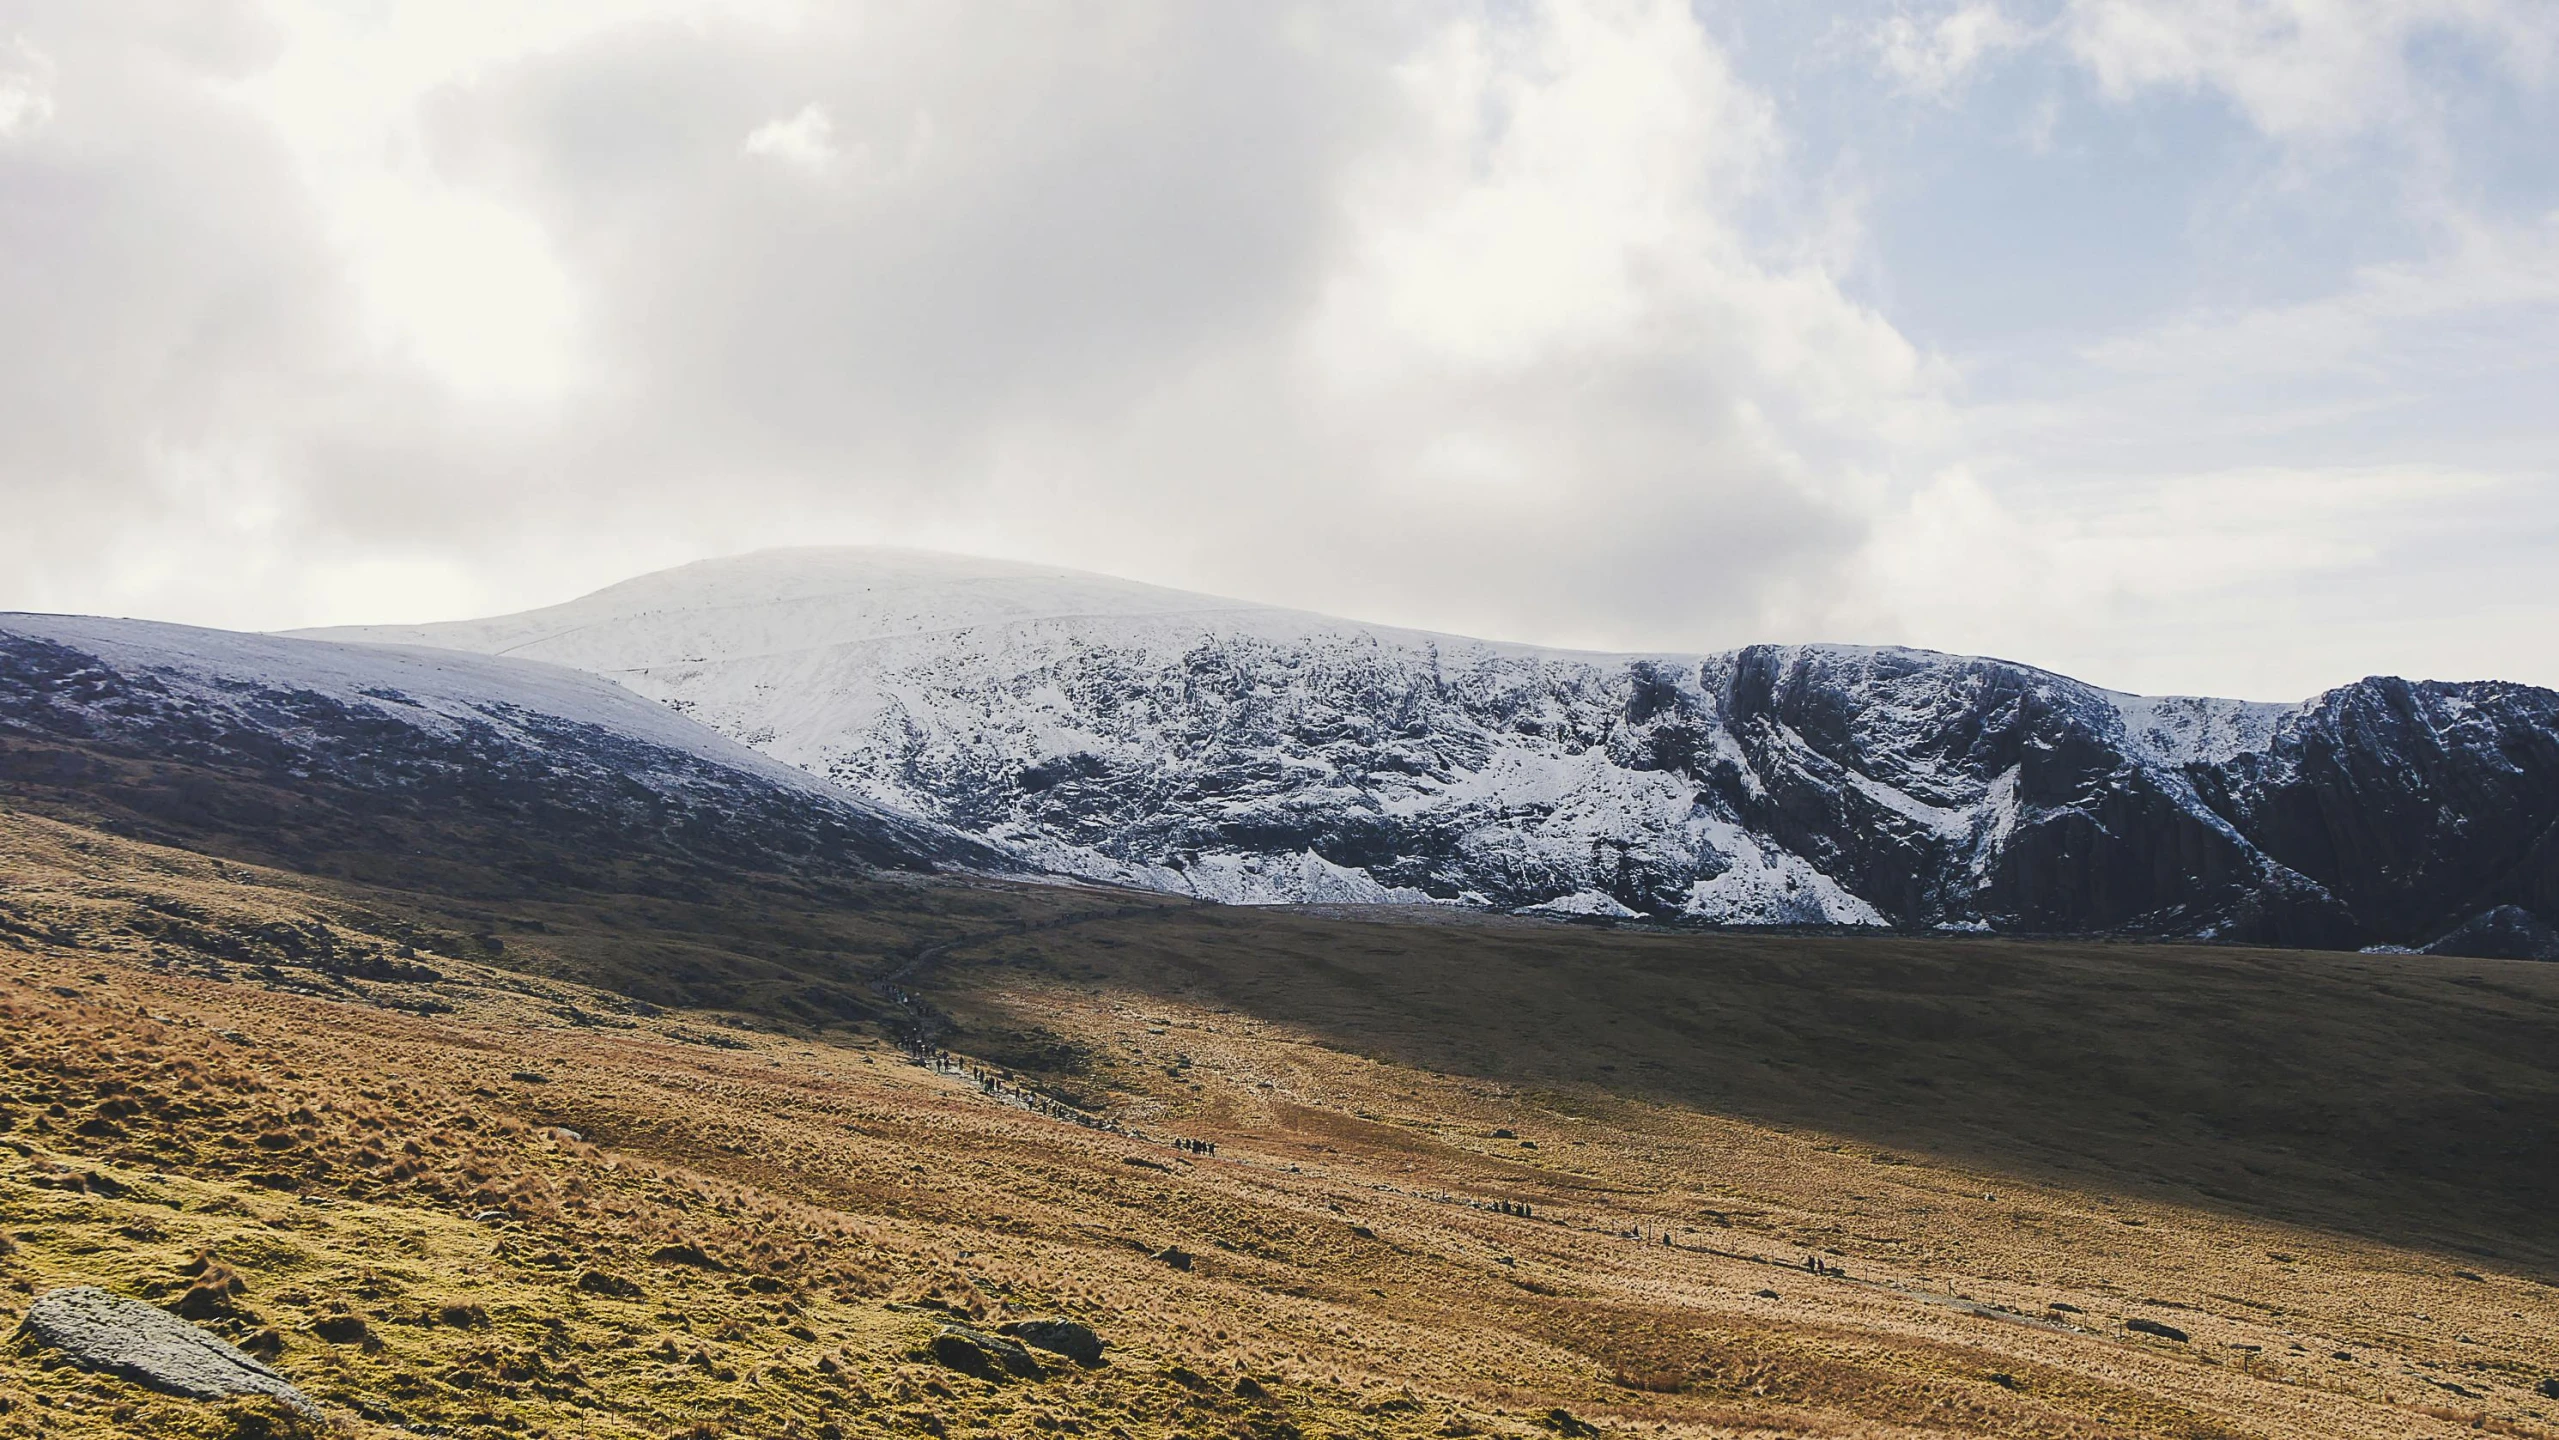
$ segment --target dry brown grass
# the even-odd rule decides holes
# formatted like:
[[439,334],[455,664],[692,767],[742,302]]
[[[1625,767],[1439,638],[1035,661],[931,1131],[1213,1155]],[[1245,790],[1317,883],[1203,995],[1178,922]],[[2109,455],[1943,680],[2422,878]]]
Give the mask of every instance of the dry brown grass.
[[[1499,1031],[1445,1036],[1348,954],[1367,935],[1410,968],[1421,948],[1401,926],[1272,931],[1267,992],[1227,932],[1151,929],[1094,905],[950,954],[935,992],[993,1064],[1035,1064],[1139,1133],[1113,1136],[1044,1118],[909,1063],[876,1033],[751,1030],[706,1013],[644,1014],[608,995],[394,939],[345,893],[303,879],[0,814],[1,946],[0,1297],[83,1281],[189,1308],[234,1338],[282,1344],[277,1363],[360,1435],[434,1426],[458,1435],[1553,1435],[1576,1430],[1684,1436],[2430,1436],[2559,1433],[2534,1385],[2559,1371],[2559,1298],[2528,1258],[2498,1263],[2335,1224],[2296,1224],[2156,1184],[2075,1184],[2063,1165],[1989,1167],[1906,1118],[1888,1151],[1872,1115],[1830,1129],[1700,1098],[1673,1053],[1630,1042],[1615,1059],[1505,1055]],[[273,1415],[171,1401],[16,1350],[0,1361],[0,1435],[256,1435]],[[1085,1317],[1112,1342],[1111,1365],[996,1385],[933,1366],[917,1348],[944,1317]],[[153,925],[182,909],[192,925],[239,937],[323,927],[440,978],[232,964],[217,981]],[[1479,935],[1455,931],[1497,1000],[1522,981]],[[1574,1065],[1663,1065],[1649,1085]],[[2184,1344],[2121,1329],[2134,1316],[2175,1324]],[[1625,939],[1546,931],[1601,958]],[[1330,945],[1333,970],[1309,975],[1297,947]],[[1214,1159],[1171,1149],[1176,1135],[1217,1139]],[[1559,995],[1542,1030],[1579,1024]],[[1171,1246],[1198,1257],[1186,1271],[1151,1258]]]

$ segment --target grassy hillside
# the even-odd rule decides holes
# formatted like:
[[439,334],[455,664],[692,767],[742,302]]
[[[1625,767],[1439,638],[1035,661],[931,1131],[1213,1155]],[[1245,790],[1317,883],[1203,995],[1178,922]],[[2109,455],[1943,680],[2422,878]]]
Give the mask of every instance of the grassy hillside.
[[[654,909],[604,889],[462,901],[383,873],[316,875],[169,848],[23,812],[0,813],[0,1310],[70,1282],[156,1299],[265,1350],[353,1435],[1777,1435],[2261,1436],[2559,1434],[2559,1295],[2533,1156],[2478,1155],[2484,1136],[2546,1151],[2559,973],[2522,966],[2123,947],[1651,936],[1572,927],[1227,911],[1096,892],[886,880],[858,906],[739,904],[768,880]],[[21,1342],[0,1357],[0,1434],[250,1436],[291,1430],[274,1411],[180,1401],[70,1369]],[[779,1003],[814,978],[890,1013],[871,979],[897,975],[973,1062],[1116,1119],[1121,1133],[1076,1126],[900,1055],[880,1022]],[[939,1328],[1049,1313],[1085,1319],[1111,1344],[1103,1367],[1046,1359],[1041,1378],[977,1378],[932,1358]],[[680,955],[738,1009],[634,999],[580,979],[648,976]],[[533,923],[483,933],[457,918],[473,910]]]
[[[810,1026],[881,1018],[880,999],[867,978],[882,956],[914,954],[936,943],[1063,915],[1124,909],[1131,898],[1052,888],[935,883],[776,848],[750,866],[725,857],[753,845],[752,827],[711,836],[627,827],[499,792],[444,806],[401,789],[371,789],[268,767],[142,753],[133,745],[74,741],[0,729],[0,803],[19,813],[293,877],[355,956],[428,947],[441,953],[599,986],[651,1004],[725,1008]],[[254,962],[329,972],[328,956],[297,954],[289,943],[194,943],[183,916],[145,922],[147,936],[184,966]]]

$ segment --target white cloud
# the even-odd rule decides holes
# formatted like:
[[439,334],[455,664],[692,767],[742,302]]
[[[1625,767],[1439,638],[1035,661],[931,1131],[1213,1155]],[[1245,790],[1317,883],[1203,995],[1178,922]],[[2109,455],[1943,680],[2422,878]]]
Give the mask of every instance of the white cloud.
[[[2555,516],[2514,477],[2438,467],[2344,465],[2315,468],[2271,467],[2119,478],[2093,490],[1998,490],[1962,467],[1939,475],[1896,524],[1879,527],[1865,571],[1900,625],[1955,649],[2046,662],[2068,655],[2072,674],[2117,688],[2291,701],[2364,674],[2390,672],[2444,678],[2508,677],[2521,666],[2545,673],[2551,660],[2537,562],[2464,543],[2488,527],[2522,522],[2533,545],[2547,544]],[[2458,634],[2446,634],[2438,608],[2450,600],[2465,612]]]
[[1897,521],[1878,526],[1866,566],[1875,627],[1957,648],[2057,660],[2106,683],[2289,699],[2367,672],[2559,679],[2546,568],[2559,534],[2559,483],[2535,401],[2559,383],[2559,215],[2531,225],[2465,227],[2438,256],[2363,267],[2335,291],[2293,303],[2192,311],[2085,347],[2078,363],[2056,363],[2036,390],[2006,403],[1968,406],[1961,420],[1969,463],[1940,473]]
[[1978,66],[2002,53],[2022,48],[2035,40],[2033,32],[2011,19],[1997,4],[1975,0],[1924,22],[1903,11],[1880,19],[1868,35],[1884,73],[1909,92],[1935,99],[1949,99],[1962,89]]
[[[393,557],[369,574],[432,574],[435,555],[468,555],[502,605],[696,551],[817,538],[890,538],[1047,556],[1197,585],[1457,627],[1660,644],[1742,639],[1792,606],[1824,604],[1869,512],[1904,488],[1905,452],[1944,433],[1943,371],[1841,289],[1802,237],[1742,225],[1785,152],[1773,111],[1678,0],[1615,0],[1381,16],[1358,10],[1248,14],[1134,6],[1101,23],[1050,15],[989,32],[955,11],[827,11],[749,19],[709,13],[483,33],[394,6],[379,26],[295,11],[273,61],[233,87],[291,160],[342,293],[334,348],[294,359],[331,376],[292,409],[244,409],[177,448],[194,475],[232,475],[260,518],[198,574],[292,553]],[[264,560],[217,618],[338,619],[360,588],[288,586]],[[895,183],[773,190],[736,163],[747,157]],[[121,604],[184,593],[158,564],[129,574]],[[509,556],[573,554],[577,579]]]
[[788,118],[771,120],[751,131],[741,145],[742,154],[769,158],[811,173],[823,173],[837,158],[833,120],[824,106],[812,102]]
[[[2469,414],[2377,437],[2352,428],[2409,403],[2424,369],[2522,393],[2545,359],[2552,235],[2517,224],[2438,224],[2434,258],[2369,265],[2329,295],[2191,309],[2076,342],[1986,404],[1979,376],[1913,342],[1845,279],[1873,260],[1861,215],[1806,205],[1804,134],[1681,0],[1214,7],[1141,1],[1098,11],[870,5],[392,3],[360,8],[277,2],[231,30],[170,40],[116,7],[65,7],[24,43],[45,55],[46,146],[0,146],[0,207],[46,206],[0,263],[1,601],[258,625],[394,618],[536,604],[649,567],[757,544],[889,540],[1018,555],[1410,623],[1568,643],[1692,648],[1767,638],[1865,638],[1996,649],[2117,681],[2283,692],[2252,654],[2341,667],[2380,618],[2324,626],[2283,602],[2350,580],[2416,615],[2453,615],[2456,524],[2504,544],[2479,571],[2515,576],[2545,488]],[[1985,3],[1900,12],[1870,36],[1886,73],[1910,92],[1952,99],[2003,55],[2083,56],[2117,95],[2207,84],[2256,95],[2278,129],[2408,61],[2283,61],[2284,45],[2366,54],[2259,20],[2328,9],[2297,0],[2248,8],[2253,30],[2196,5],[2080,0],[2057,29]],[[2337,6],[2360,35],[2435,35],[2383,6]],[[2520,11],[2479,0],[2458,35],[2497,34]],[[2498,580],[2512,616],[2548,615],[2521,580]]]
[[2335,292],[2292,303],[2185,314],[2142,332],[2112,338],[2088,347],[2088,357],[2110,372],[2129,376],[2169,377],[2225,386],[2271,376],[2379,376],[2402,364],[2444,364],[2440,349],[2420,343],[2428,327],[2464,327],[2463,365],[2552,363],[2549,325],[2497,325],[2484,334],[2470,327],[2479,318],[2505,319],[2559,306],[2559,212],[2532,224],[2501,226],[2455,218],[2440,254],[2362,266]]
[[54,103],[52,93],[53,65],[50,57],[20,37],[12,40],[7,52],[0,52],[0,140],[13,139],[41,128],[54,117]]
[[522,397],[553,396],[574,381],[571,284],[541,229],[526,216],[468,191],[385,176],[346,186],[336,194],[336,237],[346,251],[376,343],[427,368],[459,394]]
[[574,296],[567,272],[540,225],[523,211],[439,174],[421,127],[421,108],[439,93],[467,85],[491,68],[590,39],[603,22],[594,7],[513,7],[462,0],[448,6],[388,7],[368,18],[330,6],[279,5],[279,45],[269,66],[226,90],[267,121],[276,140],[291,154],[361,308],[355,319],[377,354],[393,365],[416,365],[459,394],[517,402],[554,398],[575,380]]
[[[1822,270],[1755,247],[1739,224],[1782,151],[1773,114],[1680,5],[1551,6],[1510,27],[1471,17],[1438,28],[1395,72],[1396,127],[1347,166],[1338,196],[1339,238],[1295,351],[1235,377],[1236,395],[1217,395],[1205,376],[1182,391],[1189,405],[1263,411],[1237,434],[1310,424],[1298,449],[1216,558],[1183,578],[1424,623],[1585,642],[1684,644],[1741,636],[1796,600],[1779,596],[1845,559],[1868,508],[1901,486],[1902,448],[1932,443],[1944,421],[1938,368]],[[1158,432],[1152,417],[1131,439],[1168,448],[1147,467],[1175,472],[1238,468],[1221,435]]]
[[2073,0],[2065,26],[2069,48],[2117,98],[2155,87],[2210,88],[2226,94],[2264,133],[2288,139],[2318,140],[2391,129],[2430,118],[2431,103],[2413,74],[2413,53],[2422,42],[2444,41],[2472,48],[2481,66],[2535,85],[2547,80],[2559,55],[2559,9],[2539,0],[2132,0]]

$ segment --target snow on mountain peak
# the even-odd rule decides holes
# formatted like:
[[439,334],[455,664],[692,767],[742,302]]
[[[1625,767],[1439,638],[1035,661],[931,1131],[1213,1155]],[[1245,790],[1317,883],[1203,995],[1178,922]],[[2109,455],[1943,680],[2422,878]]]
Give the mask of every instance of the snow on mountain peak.
[[543,659],[608,673],[679,662],[740,659],[983,627],[1100,617],[1159,616],[1272,609],[1087,572],[893,547],[811,547],[774,549],[689,564],[627,580],[562,604],[492,619],[424,625],[342,627],[296,632],[309,638],[418,643]]
[[[921,813],[1069,873],[1235,901],[1451,901],[1594,915],[1624,912],[1730,922],[2144,929],[2225,935],[2346,935],[2358,924],[2324,882],[2256,848],[2248,809],[2295,767],[2308,706],[2118,695],[2021,664],[1892,647],[1758,646],[1716,655],[1589,654],[1397,629],[1045,567],[887,548],[770,551],[676,568],[522,615],[447,624],[312,632],[332,638],[493,651],[601,672],[758,750],[880,803]],[[2467,726],[2482,756],[2552,696],[2505,687],[2469,720],[2462,687],[2434,687],[2406,705],[2375,691],[2346,709],[2363,730],[2390,730],[2394,706],[2424,710],[2427,735]]]
[[2302,710],[2303,706],[2184,696],[2154,697],[2109,692],[2107,696],[2123,719],[2127,737],[2147,758],[2164,765],[2223,764],[2242,754],[2265,751],[2272,742],[2278,725],[2286,716]]

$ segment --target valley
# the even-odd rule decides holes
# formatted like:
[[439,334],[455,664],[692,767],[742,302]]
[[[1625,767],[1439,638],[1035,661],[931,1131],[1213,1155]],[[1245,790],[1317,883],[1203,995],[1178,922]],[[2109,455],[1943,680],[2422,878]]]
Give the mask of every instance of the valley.
[[[1054,1120],[905,1056],[903,1006],[857,1021],[641,1003],[561,977],[653,926],[561,905],[490,960],[414,944],[408,972],[221,961],[219,940],[429,926],[396,892],[154,845],[16,811],[4,815],[8,1061],[0,1279],[17,1297],[85,1282],[178,1304],[217,1277],[205,1322],[261,1347],[350,1434],[555,1435],[2415,1435],[2559,1433],[2539,1384],[2559,1369],[2559,1263],[2545,1226],[2559,975],[2530,963],[2382,957],[2003,942],[1651,935],[1545,922],[1254,911],[994,880],[913,880],[946,930],[931,951],[881,945],[847,963],[900,983],[966,1063],[1111,1118],[1119,1133]],[[0,1434],[287,1434],[272,1406],[181,1401],[56,1364],[22,1344],[0,1368]],[[933,1358],[939,1332],[1057,1313],[1088,1323],[1109,1345],[1099,1368],[1043,1354],[1040,1378],[971,1376]]]
[[0,756],[0,1440],[2559,1440],[2559,79],[2559,0],[1876,0],[1825,6],[1638,0],[1055,4],[29,0],[0,21]]
[[[588,670],[523,657],[507,622],[359,644],[49,615],[0,622],[0,1235],[0,1436],[383,1437],[1008,1437],[2258,1437],[2559,1435],[2559,967],[2542,960],[2559,737],[2548,691],[2371,681],[2292,708],[2118,696],[1996,661],[1822,646],[1643,661],[1415,637],[1072,576],[984,571],[887,594],[842,587],[842,552],[785,553],[677,605],[549,632]],[[205,1399],[137,1360],[123,1316],[260,1379],[258,1395]],[[605,663],[632,639],[673,645],[678,672]],[[811,593],[776,601],[773,566],[814,568]]]

